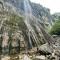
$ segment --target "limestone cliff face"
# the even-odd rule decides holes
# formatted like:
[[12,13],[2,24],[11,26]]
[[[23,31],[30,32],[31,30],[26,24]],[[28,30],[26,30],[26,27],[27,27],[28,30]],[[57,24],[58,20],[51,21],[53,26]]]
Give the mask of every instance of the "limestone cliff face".
[[[25,16],[24,15],[18,14],[18,13],[15,7],[13,7],[13,5],[11,6],[11,5],[9,5],[8,3],[1,2],[2,4],[0,4],[1,7],[1,9],[0,9],[0,38],[1,40],[0,40],[0,44],[2,46],[2,42],[3,42],[3,40],[6,40],[4,39],[3,35],[6,36],[4,35],[6,33],[8,37],[8,41],[10,42],[7,45],[11,46],[11,44],[14,41],[16,42],[16,45],[13,45],[13,46],[16,46],[16,45],[18,46],[18,44],[21,44],[21,45],[19,45],[20,47],[25,47],[25,48],[28,47],[28,48],[31,48],[29,40],[28,29],[24,21],[25,20]],[[31,33],[31,36],[30,37],[31,37],[31,41],[32,41],[32,46],[38,46],[36,45],[37,43],[38,45],[44,44],[45,42],[44,38],[43,38],[43,35],[41,31],[40,32],[37,32],[37,29],[34,26],[32,26],[33,25],[33,22],[35,24],[35,22],[34,21],[31,21],[32,30],[34,30],[34,32],[32,31],[32,33],[30,32],[29,33]],[[32,17],[35,20],[35,18],[34,17]],[[29,19],[31,19],[30,17]],[[19,43],[18,41],[20,41]],[[37,40],[36,40],[37,37]],[[40,36],[42,36],[40,37]],[[17,41],[17,42],[16,41]],[[15,44],[15,43],[14,44]]]
[[[46,8],[39,4],[33,3],[29,1],[30,5],[31,5],[32,13],[35,17],[39,18],[41,21],[45,22],[45,24],[51,24],[52,22],[52,17],[50,13],[50,10],[47,8]],[[3,0],[4,2],[10,4],[16,8],[17,10],[18,11],[24,13],[24,0]]]
[[[24,47],[28,46],[26,47],[31,48],[32,48],[33,45],[35,48],[35,46],[39,46],[47,42],[47,39],[48,41],[50,37],[49,36],[46,40],[47,35],[44,36],[44,34],[46,34],[44,29],[41,28],[41,26],[45,28],[45,26],[47,26],[51,23],[51,19],[48,19],[52,17],[51,16],[49,10],[50,9],[45,8],[38,4],[32,3],[29,1],[31,5],[32,10],[32,14],[31,19],[28,15],[29,21],[30,19],[29,24],[30,24],[32,28],[30,32],[27,27],[27,26],[24,21],[25,20],[24,11],[24,7],[23,0],[1,0],[0,7],[1,5],[0,16],[1,18],[0,19],[1,23],[0,21],[1,26],[0,24],[1,28],[0,26],[0,33],[1,31],[0,35],[1,35],[0,39],[4,33],[8,33],[10,43],[11,42],[13,41],[11,40],[15,40],[19,41],[23,40],[24,42],[24,44],[26,44]],[[31,42],[28,40],[31,40],[32,43],[29,43]],[[20,45],[18,46],[22,46],[24,45]],[[19,42],[22,44],[23,44],[23,43]],[[36,22],[37,20],[37,24]],[[32,44],[32,46],[30,45]]]

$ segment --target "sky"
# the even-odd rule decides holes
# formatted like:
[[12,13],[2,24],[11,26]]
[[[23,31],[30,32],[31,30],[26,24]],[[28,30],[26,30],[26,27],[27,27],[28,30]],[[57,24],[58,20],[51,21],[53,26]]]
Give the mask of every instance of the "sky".
[[38,3],[44,6],[45,7],[49,8],[51,13],[52,14],[60,12],[60,0],[30,0],[33,2]]

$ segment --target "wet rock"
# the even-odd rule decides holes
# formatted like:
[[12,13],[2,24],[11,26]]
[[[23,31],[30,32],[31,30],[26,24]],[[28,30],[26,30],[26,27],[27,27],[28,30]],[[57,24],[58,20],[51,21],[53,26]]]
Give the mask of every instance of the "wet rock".
[[43,45],[38,48],[38,52],[42,55],[50,55],[52,52],[52,50],[48,44],[47,43]]
[[31,55],[37,54],[37,48],[35,47],[31,49],[28,51],[28,54]]
[[56,55],[60,57],[60,50],[56,50],[55,52],[55,56]]
[[55,57],[53,57],[49,60],[55,60]]

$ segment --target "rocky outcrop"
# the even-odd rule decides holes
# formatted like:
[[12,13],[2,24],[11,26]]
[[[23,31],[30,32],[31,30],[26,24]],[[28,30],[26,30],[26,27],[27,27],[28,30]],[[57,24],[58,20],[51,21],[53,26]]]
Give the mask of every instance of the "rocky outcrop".
[[[33,3],[29,1],[30,5],[31,5],[32,13],[34,16],[38,18],[42,21],[44,22],[42,23],[46,23],[44,24],[48,25],[52,23],[52,17],[50,13],[50,10],[47,8],[46,8],[39,4]],[[21,12],[24,13],[25,12],[24,9],[24,0],[3,0],[4,2],[9,4],[15,7],[17,10],[18,11],[21,13]]]
[[[6,4],[3,2],[4,5],[4,9],[1,8],[1,11],[0,11],[0,21],[2,21],[0,22],[1,25],[0,25],[0,35],[1,35],[0,38],[1,40],[0,41],[1,52],[3,50],[3,54],[8,54],[9,52],[11,54],[17,53],[19,51],[20,52],[21,50],[30,49],[32,47],[30,46],[29,35],[28,35],[28,29],[24,21],[25,20],[25,16],[24,15],[18,14],[18,12],[16,12],[16,9],[14,7],[12,8],[12,6],[9,5],[9,4]],[[29,31],[30,34],[32,35],[30,37],[31,37],[32,45],[34,47],[35,46],[37,47],[37,46],[42,44],[45,43],[45,40],[43,39],[43,36],[41,37],[40,36],[42,33],[41,32],[36,32],[37,31],[36,28],[34,29],[34,26],[32,26],[33,25],[32,22],[35,24],[35,21],[31,21],[31,26],[32,26],[32,32],[31,31]],[[37,20],[35,18],[33,18],[33,15],[32,17],[34,20]],[[40,35],[38,36],[38,34],[37,33],[40,33]],[[5,45],[4,45],[4,41],[6,42]],[[8,39],[5,37],[8,36]],[[4,46],[2,50],[2,46]],[[4,47],[6,47],[6,49],[4,49]],[[6,39],[8,40],[6,41]],[[31,18],[28,18],[31,19]],[[35,30],[33,31],[33,30]],[[5,33],[7,33],[5,34]],[[5,45],[7,45],[5,46]],[[9,50],[7,51],[7,50]],[[17,50],[15,51],[15,50]],[[18,51],[16,52],[16,51]],[[35,32],[34,32],[35,31]],[[2,44],[3,43],[3,44]],[[22,49],[21,48],[22,48]],[[13,53],[12,52],[13,52]]]
[[[26,47],[24,48],[29,47],[27,49],[31,47],[30,45],[30,41],[29,40],[28,42],[30,36],[31,39],[33,48],[35,46],[39,46],[47,42],[50,44],[51,43],[53,43],[53,40],[50,35],[46,34],[45,30],[42,28],[41,29],[42,26],[40,25],[45,25],[44,22],[47,21],[48,22],[49,21],[52,19],[49,20],[50,17],[51,19],[51,16],[49,10],[50,9],[45,8],[38,4],[32,3],[29,1],[30,4],[32,9],[32,14],[31,19],[28,15],[28,18],[31,20],[30,23],[32,27],[32,30],[30,31],[29,32],[27,27],[24,21],[25,17],[23,14],[24,13],[24,9],[22,8],[24,8],[23,4],[24,6],[23,1],[24,0],[17,0],[19,1],[13,0],[3,0],[3,2],[2,2],[4,6],[4,9],[1,10],[1,15],[2,15],[1,19],[2,17],[1,21],[4,20],[2,24],[1,29],[2,29],[1,32],[2,30],[1,36],[4,32],[8,31],[7,32],[9,36],[9,39],[12,39],[13,41],[17,40],[15,41],[21,41],[22,38],[23,41],[21,42],[26,41],[23,43],[20,42],[19,45],[20,43],[22,44],[18,47],[22,46],[21,47]],[[40,49],[43,49],[41,50],[45,52],[41,52],[43,53],[41,54],[46,54],[51,53],[48,47],[48,50],[46,45],[46,48],[44,44],[43,48]],[[21,16],[20,12],[18,15],[19,10],[21,13],[21,9],[23,11]],[[28,32],[32,35],[28,36]],[[39,21],[40,19],[42,21],[42,23]],[[25,42],[27,44],[24,46]],[[11,40],[9,44],[12,42]],[[15,46],[19,44],[17,42],[17,44]],[[37,18],[34,17],[35,15],[36,17]],[[37,25],[36,22],[35,21],[37,21]],[[45,51],[43,50],[47,50]],[[40,18],[39,17],[40,15]],[[4,19],[3,18],[4,16]]]
[[50,46],[46,43],[47,44],[44,44],[38,48],[39,53],[42,55],[50,55],[52,52],[53,51]]

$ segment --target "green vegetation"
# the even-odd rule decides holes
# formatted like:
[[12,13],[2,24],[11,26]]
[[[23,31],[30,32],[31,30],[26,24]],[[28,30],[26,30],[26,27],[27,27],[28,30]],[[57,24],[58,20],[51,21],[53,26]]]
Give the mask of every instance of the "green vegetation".
[[[1,16],[1,22],[3,20],[2,26],[0,32],[0,33],[2,36],[4,32],[8,33],[9,41],[8,40],[9,47],[9,51],[10,49],[9,54],[13,53],[12,52],[11,48],[12,50],[12,46],[11,43],[13,39],[14,41],[13,37],[18,41],[18,44],[20,44],[19,39],[21,38],[18,38],[22,36],[20,35],[24,36],[24,39],[27,40],[28,40],[27,37],[26,32],[27,28],[24,22],[24,16],[18,16],[17,14],[13,14],[11,13],[10,15],[9,11],[8,14],[6,12],[5,16],[4,14],[2,18]],[[0,48],[2,45],[3,35],[2,37],[1,35],[0,40]],[[20,49],[20,45],[19,45],[17,50],[20,52],[19,47]],[[18,36],[14,37],[15,35],[16,33],[17,35]],[[19,33],[19,34],[18,35],[18,33]],[[2,49],[2,48],[1,47],[1,49]],[[1,54],[1,53],[0,52],[0,54]]]
[[11,31],[11,34],[13,32],[17,32],[18,30],[23,31],[23,29],[26,30],[26,26],[23,20],[24,20],[24,17],[20,17],[20,16],[13,14],[9,14],[11,15],[7,16],[8,18],[7,19],[3,24],[2,30],[3,29],[4,31],[4,29],[9,32]]
[[53,26],[52,27],[50,31],[50,34],[53,35],[60,35],[60,20],[57,20]]

